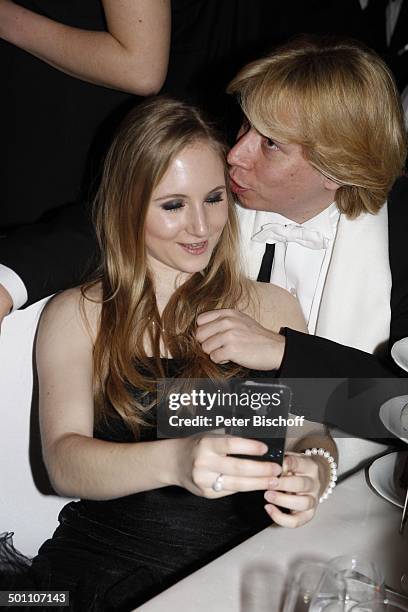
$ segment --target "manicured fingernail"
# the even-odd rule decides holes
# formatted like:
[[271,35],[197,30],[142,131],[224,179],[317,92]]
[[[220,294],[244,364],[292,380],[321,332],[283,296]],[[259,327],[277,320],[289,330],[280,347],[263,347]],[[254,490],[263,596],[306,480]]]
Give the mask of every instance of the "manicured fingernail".
[[272,478],[269,482],[269,487],[273,488],[277,486],[279,482],[280,481],[276,478]]
[[267,491],[264,496],[267,501],[272,502],[275,500],[277,493],[273,491]]

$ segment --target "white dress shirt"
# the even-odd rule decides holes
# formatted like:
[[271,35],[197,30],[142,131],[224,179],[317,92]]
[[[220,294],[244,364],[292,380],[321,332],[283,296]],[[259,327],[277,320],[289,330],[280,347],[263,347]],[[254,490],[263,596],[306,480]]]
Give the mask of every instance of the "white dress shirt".
[[335,236],[340,215],[336,204],[332,203],[329,207],[313,218],[301,224],[296,223],[277,213],[270,212],[256,211],[254,221],[252,239],[256,240],[256,236],[267,224],[278,223],[284,226],[293,226],[315,230],[323,234],[326,248],[309,248],[295,242],[283,242],[279,241],[275,243],[275,252],[270,281],[290,291],[299,301],[310,333],[314,333],[325,280],[330,261]]

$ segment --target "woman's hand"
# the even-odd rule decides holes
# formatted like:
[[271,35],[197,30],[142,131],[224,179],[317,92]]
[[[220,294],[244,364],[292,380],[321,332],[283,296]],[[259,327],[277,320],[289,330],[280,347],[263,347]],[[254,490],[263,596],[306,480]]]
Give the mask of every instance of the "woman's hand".
[[[237,492],[264,490],[270,489],[282,470],[278,464],[264,461],[255,461],[228,456],[232,454],[241,454],[257,456],[264,454],[267,450],[267,446],[263,442],[231,436],[211,434],[202,434],[178,440],[178,453],[176,469],[176,483],[196,495],[212,499],[230,495]],[[222,476],[222,490],[218,492],[213,490],[212,485],[221,474]]]
[[[283,464],[282,475],[273,482],[273,486],[265,493],[265,498],[268,503],[265,509],[274,522],[282,526],[293,528],[303,525],[312,519],[316,511],[321,496],[328,482],[329,474],[326,460],[319,457],[309,457],[302,454],[292,453],[286,453]],[[278,507],[290,509],[290,514],[283,513]]]
[[221,309],[200,314],[197,319],[197,328],[196,337],[205,353],[209,355],[210,359],[216,363],[225,363],[230,361],[250,369],[256,369],[265,371],[279,368],[282,362],[285,346],[285,338],[278,334],[264,327],[251,317],[237,310],[227,309]]

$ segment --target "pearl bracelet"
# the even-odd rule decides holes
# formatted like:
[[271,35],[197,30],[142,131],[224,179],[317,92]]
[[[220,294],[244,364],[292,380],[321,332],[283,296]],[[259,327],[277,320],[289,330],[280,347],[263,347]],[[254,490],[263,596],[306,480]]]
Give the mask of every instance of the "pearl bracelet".
[[322,457],[327,460],[330,470],[330,478],[329,483],[319,500],[319,503],[321,503],[327,499],[333,490],[336,485],[337,477],[337,465],[332,455],[328,451],[323,448],[317,448],[313,448],[304,450],[303,453],[307,456],[318,456]]

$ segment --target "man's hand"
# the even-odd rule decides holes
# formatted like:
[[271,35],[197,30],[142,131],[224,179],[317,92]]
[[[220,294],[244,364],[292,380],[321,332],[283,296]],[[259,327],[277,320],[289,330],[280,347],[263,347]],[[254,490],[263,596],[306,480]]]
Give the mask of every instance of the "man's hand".
[[216,363],[225,363],[230,361],[247,368],[266,371],[280,368],[283,357],[285,346],[285,338],[279,334],[265,328],[247,315],[237,310],[227,309],[221,309],[200,314],[197,319],[197,326],[196,338],[201,344],[203,351]]
[[13,302],[11,297],[9,293],[4,286],[0,284],[0,330],[1,328],[1,324],[5,316],[9,313],[13,306]]

